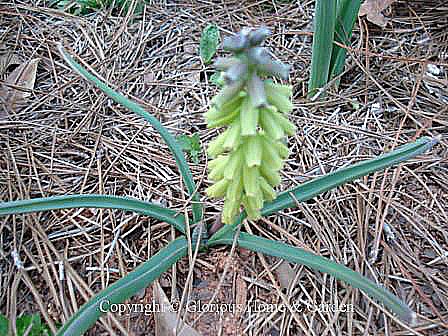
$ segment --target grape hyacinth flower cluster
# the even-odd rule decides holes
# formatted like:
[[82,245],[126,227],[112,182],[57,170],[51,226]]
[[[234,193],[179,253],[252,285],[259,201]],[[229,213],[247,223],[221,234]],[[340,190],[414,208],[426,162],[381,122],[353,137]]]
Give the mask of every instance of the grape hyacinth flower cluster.
[[275,83],[266,77],[271,76],[281,79],[288,79],[289,66],[277,61],[273,60],[265,48],[261,46],[271,32],[266,28],[253,29],[244,28],[241,32],[224,40],[223,49],[233,53],[232,57],[218,59],[215,64],[216,68],[224,72],[225,86],[211,101],[211,107],[205,116],[209,128],[227,126],[226,130],[208,144],[208,155],[214,159],[209,162],[209,179],[215,183],[207,189],[207,194],[214,198],[224,197],[224,206],[222,214],[222,222],[228,224],[232,223],[242,204],[249,218],[253,220],[260,218],[260,211],[265,201],[270,201],[276,198],[275,188],[282,181],[279,172],[290,152],[284,142],[284,136],[295,134],[295,126],[287,119],[287,115],[293,108],[291,100],[292,86]]

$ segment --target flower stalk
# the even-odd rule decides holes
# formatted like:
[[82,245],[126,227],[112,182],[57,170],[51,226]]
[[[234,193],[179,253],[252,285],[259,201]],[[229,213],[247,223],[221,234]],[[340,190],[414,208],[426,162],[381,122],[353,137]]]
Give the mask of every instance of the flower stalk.
[[295,126],[288,120],[287,115],[294,108],[291,100],[292,86],[275,83],[269,77],[287,79],[289,74],[289,66],[273,60],[266,49],[261,45],[271,32],[266,28],[252,29],[245,28],[239,33],[224,40],[222,48],[233,53],[232,57],[218,59],[215,64],[217,69],[224,71],[225,86],[212,100],[210,109],[205,115],[208,128],[226,127],[225,131],[211,141],[208,147],[208,154],[214,159],[209,162],[209,179],[215,183],[207,189],[207,194],[214,198],[224,198],[224,205],[222,215],[222,222],[228,224],[233,222],[242,205],[251,220],[259,219],[264,202],[276,199],[275,187],[282,181],[279,172],[290,152],[283,142],[284,136],[295,134]]

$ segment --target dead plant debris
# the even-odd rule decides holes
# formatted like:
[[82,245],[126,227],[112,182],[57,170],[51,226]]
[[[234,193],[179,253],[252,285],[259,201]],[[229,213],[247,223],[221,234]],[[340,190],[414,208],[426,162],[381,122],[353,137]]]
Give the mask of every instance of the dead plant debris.
[[382,27],[386,27],[387,21],[385,17],[382,12],[397,0],[367,0],[362,3],[359,13],[359,16],[366,16],[369,21],[377,25]]

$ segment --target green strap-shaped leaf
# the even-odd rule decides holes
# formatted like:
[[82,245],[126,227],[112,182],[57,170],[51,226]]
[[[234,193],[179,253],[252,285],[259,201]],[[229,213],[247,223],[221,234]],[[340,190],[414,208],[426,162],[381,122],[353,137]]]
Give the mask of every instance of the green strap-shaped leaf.
[[100,317],[104,312],[109,310],[110,306],[113,304],[121,303],[146,287],[168,269],[176,262],[187,254],[188,242],[183,236],[170,243],[147,261],[140,265],[134,270],[98,294],[80,308],[58,332],[56,336],[76,336],[84,334]]
[[404,145],[389,153],[381,155],[374,159],[358,163],[310,181],[302,184],[292,190],[281,193],[274,201],[266,204],[262,211],[262,215],[268,215],[283,209],[295,206],[297,201],[305,201],[345,183],[369,174],[373,172],[381,170],[409,159],[430,149],[434,143],[434,140],[428,137],[423,137],[413,143]]
[[172,225],[181,232],[185,233],[185,221],[183,215],[176,215],[176,211],[171,210],[154,204],[126,197],[89,194],[91,195],[68,195],[17,201],[5,202],[0,203],[0,216],[5,215],[27,213],[60,209],[77,208],[103,208],[120,209],[135,212],[155,218]]
[[[281,258],[290,262],[307,266],[311,268],[331,275],[340,280],[344,281],[354,287],[362,290],[371,297],[380,302],[396,314],[401,319],[408,322],[412,322],[415,318],[415,313],[404,303],[398,298],[384,288],[376,284],[367,278],[352,270],[344,266],[325,258],[296,247],[280,242],[271,240],[241,232],[238,237],[237,244],[243,248]],[[232,245],[234,239],[233,232],[228,232],[225,236],[213,241],[211,245],[220,244]]]
[[[296,206],[296,201],[301,202],[308,200],[324,192],[332,189],[345,183],[379,170],[381,170],[409,159],[424,152],[433,146],[436,140],[428,137],[422,137],[416,141],[399,147],[393,151],[379,156],[371,160],[369,160],[344,168],[302,184],[292,189],[282,193],[274,200],[265,204],[261,212],[263,216],[265,216],[283,209]],[[228,232],[234,230],[237,225],[239,225],[246,216],[243,212],[234,224],[225,226],[213,235],[209,240],[219,239],[221,235],[225,235]]]
[[308,88],[308,96],[311,97],[316,93],[318,89],[326,85],[329,75],[330,67],[336,18],[337,1],[329,0],[316,0],[315,10],[313,44],[312,50],[311,73]]
[[174,156],[179,169],[188,191],[192,196],[193,219],[195,223],[201,219],[202,213],[202,207],[200,203],[195,184],[192,175],[181,148],[175,139],[163,125],[156,118],[146,111],[141,106],[127,98],[123,95],[115,91],[106,84],[85,69],[73,59],[73,57],[67,53],[60,44],[58,47],[61,54],[69,65],[80,75],[95,85],[108,96],[118,103],[147,120],[159,133],[166,143]]
[[[353,27],[356,21],[361,3],[361,0],[342,0],[338,2],[338,10],[335,28],[334,38],[336,42],[339,42],[345,45],[349,45],[350,40],[352,33]],[[344,66],[346,55],[346,49],[340,47],[334,44],[331,57],[329,77],[328,80],[331,80],[342,72]]]

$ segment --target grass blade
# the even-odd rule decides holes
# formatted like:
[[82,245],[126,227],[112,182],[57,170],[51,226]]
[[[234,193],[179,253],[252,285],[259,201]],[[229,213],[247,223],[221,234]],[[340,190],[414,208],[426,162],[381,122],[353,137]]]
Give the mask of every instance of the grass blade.
[[[340,0],[338,3],[338,10],[336,19],[334,40],[345,45],[349,45],[354,25],[358,16],[359,9],[361,4],[361,0]],[[342,71],[345,63],[346,53],[346,49],[340,47],[334,44],[331,58],[329,75],[328,81],[339,75]]]
[[153,116],[142,108],[141,106],[127,98],[123,95],[115,91],[95,76],[89,72],[74,60],[72,56],[67,53],[60,44],[58,47],[61,54],[65,60],[71,67],[74,70],[84,78],[97,86],[102,91],[116,102],[124,106],[145,119],[157,130],[168,146],[174,156],[179,169],[188,191],[192,197],[193,219],[195,223],[201,219],[202,215],[202,209],[191,172],[185,158],[181,148],[175,139],[161,123]]
[[[332,189],[345,183],[379,170],[381,170],[409,159],[430,149],[438,140],[427,137],[422,137],[416,141],[399,147],[393,151],[379,156],[371,160],[364,161],[359,163],[312,180],[280,194],[276,199],[271,202],[267,202],[261,211],[261,215],[265,216],[281,210],[287,208],[296,206],[296,200],[302,202],[310,199],[324,192]],[[243,211],[234,224],[226,225],[213,235],[209,241],[212,242],[236,228],[246,216]]]
[[104,313],[100,310],[108,310],[111,304],[121,303],[149,285],[153,281],[172,266],[176,262],[187,254],[188,242],[183,236],[170,243],[147,261],[140,265],[134,270],[95,296],[78,310],[62,328],[58,331],[57,336],[74,336],[83,335],[100,317]]
[[314,24],[314,30],[312,51],[311,72],[308,88],[308,96],[311,97],[315,95],[318,89],[326,85],[329,77],[330,64],[332,53],[333,42],[336,18],[337,1],[329,0],[316,0]]
[[14,201],[0,203],[0,215],[6,215],[26,213],[60,209],[79,208],[104,208],[119,209],[131,211],[152,217],[172,225],[181,232],[185,233],[185,221],[183,215],[176,215],[176,211],[165,208],[151,203],[125,197],[92,194],[90,195],[70,195]]
[[[281,258],[290,262],[307,266],[311,268],[331,275],[338,279],[343,281],[358,289],[362,290],[372,298],[380,302],[396,314],[402,320],[412,323],[416,317],[414,312],[404,303],[397,297],[379,285],[378,285],[354,271],[344,266],[325,258],[304,250],[281,242],[275,241],[241,232],[238,237],[238,245],[243,248]],[[233,241],[233,233],[230,233],[213,242],[213,245],[218,244],[223,244],[232,245]]]

